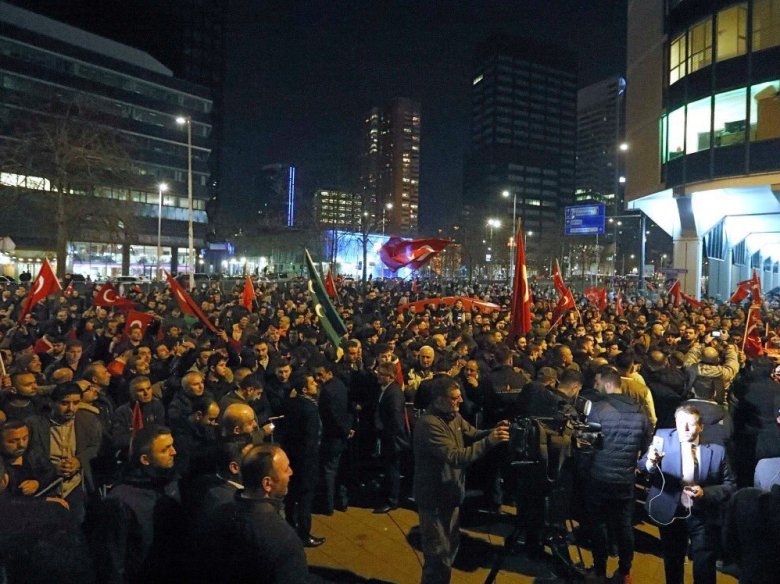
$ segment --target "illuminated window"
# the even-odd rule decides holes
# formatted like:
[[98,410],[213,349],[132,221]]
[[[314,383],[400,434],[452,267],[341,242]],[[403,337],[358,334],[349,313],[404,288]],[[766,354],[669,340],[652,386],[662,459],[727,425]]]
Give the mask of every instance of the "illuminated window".
[[670,72],[669,83],[672,84],[676,82],[686,74],[685,66],[686,58],[686,36],[684,33],[672,42],[670,48]]
[[753,29],[752,36],[753,50],[756,51],[769,48],[780,45],[780,0],[754,0],[753,9]]
[[744,143],[746,126],[746,89],[743,88],[715,95],[714,133],[716,146],[727,146],[733,144]]
[[684,153],[685,139],[685,108],[681,107],[669,114],[668,119],[668,129],[667,133],[668,137],[667,154],[666,160],[670,160],[682,155]]
[[757,141],[780,138],[780,81],[774,81],[751,86],[751,111],[750,124],[751,140]]
[[718,13],[717,18],[717,61],[721,61],[746,54],[747,16],[747,4],[743,3],[731,7]]
[[712,63],[712,19],[708,18],[689,29],[688,37],[688,73],[692,73],[709,65]]
[[707,97],[687,105],[686,143],[686,154],[688,154],[711,148],[711,98]]

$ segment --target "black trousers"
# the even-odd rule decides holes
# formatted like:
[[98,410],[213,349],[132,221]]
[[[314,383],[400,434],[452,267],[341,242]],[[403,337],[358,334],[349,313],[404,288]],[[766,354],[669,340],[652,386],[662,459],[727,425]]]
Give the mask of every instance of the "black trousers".
[[590,480],[586,497],[586,515],[591,538],[594,566],[594,570],[597,575],[605,575],[608,556],[608,533],[614,533],[618,544],[619,570],[624,574],[628,574],[631,569],[634,552],[633,517],[634,499],[634,484],[609,484]]
[[395,437],[382,437],[380,440],[380,459],[382,463],[384,474],[384,482],[382,490],[386,497],[386,502],[392,506],[397,506],[399,502],[401,481],[401,472],[400,468],[401,460],[401,453],[395,442]]
[[326,438],[322,440],[320,458],[322,466],[322,475],[325,488],[325,495],[326,499],[325,512],[331,513],[335,506],[346,507],[348,503],[346,480],[345,458],[348,442],[346,438]]
[[677,519],[668,526],[659,526],[663,551],[666,580],[666,584],[684,584],[684,563],[689,540],[693,559],[693,566],[694,584],[716,584],[716,563],[719,546],[719,526],[708,522],[702,517],[693,515],[686,520]]

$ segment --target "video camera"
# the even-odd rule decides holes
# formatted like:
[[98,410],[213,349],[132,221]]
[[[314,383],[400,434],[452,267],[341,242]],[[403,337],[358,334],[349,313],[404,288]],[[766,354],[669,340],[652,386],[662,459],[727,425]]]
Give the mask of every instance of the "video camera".
[[562,403],[556,416],[549,417],[529,416],[517,416],[511,421],[509,447],[511,465],[532,464],[549,461],[553,452],[568,459],[573,451],[588,453],[603,446],[603,437],[600,424],[587,422],[587,416],[590,411],[591,401],[578,397],[574,405]]

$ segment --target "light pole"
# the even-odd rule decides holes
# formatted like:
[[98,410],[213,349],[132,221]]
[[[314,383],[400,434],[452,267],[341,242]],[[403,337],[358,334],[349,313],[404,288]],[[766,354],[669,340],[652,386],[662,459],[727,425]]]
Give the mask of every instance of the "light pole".
[[493,237],[494,229],[497,229],[501,227],[501,221],[490,217],[487,221],[487,226],[489,229],[490,236],[489,243],[489,249],[491,253],[491,264],[493,264]]
[[510,279],[514,277],[515,265],[514,267],[515,257],[514,248],[516,245],[515,239],[517,234],[516,211],[517,196],[516,192],[510,193],[510,190],[505,190],[501,193],[504,198],[508,198],[511,194],[513,198],[512,232],[510,241],[514,244],[510,248]]
[[393,202],[388,202],[383,206],[382,213],[382,235],[385,235],[385,217],[386,211],[392,210],[393,206]]
[[193,186],[192,163],[192,120],[191,116],[181,116],[176,119],[177,124],[182,125],[186,125],[187,131],[187,147],[188,169],[188,251],[189,285],[191,291],[195,287],[194,275],[195,266],[194,251],[193,218]]
[[168,185],[163,182],[158,185],[159,196],[158,205],[158,215],[157,238],[157,277],[160,281],[162,277],[161,268],[161,257],[162,253],[161,240],[161,227],[162,211],[163,193],[168,190]]

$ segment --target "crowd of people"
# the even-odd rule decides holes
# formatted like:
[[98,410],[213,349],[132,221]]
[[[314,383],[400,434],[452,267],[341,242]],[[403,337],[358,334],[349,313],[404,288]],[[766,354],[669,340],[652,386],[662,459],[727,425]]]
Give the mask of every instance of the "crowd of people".
[[[780,320],[780,304],[763,302],[767,353],[747,360],[742,350],[747,316],[744,306],[707,302],[695,308],[637,294],[599,310],[584,298],[559,322],[552,322],[555,293],[537,286],[531,332],[515,339],[509,334],[512,290],[506,285],[431,279],[412,283],[394,279],[342,283],[333,302],[349,333],[334,347],[317,315],[306,279],[257,284],[249,307],[240,285],[224,291],[217,281],[190,291],[209,323],[184,315],[172,291],[163,285],[129,290],[121,307],[95,305],[93,287],[53,295],[21,314],[26,287],[9,286],[0,294],[0,351],[3,369],[0,413],[0,567],[7,582],[88,582],[225,581],[304,582],[309,578],[304,548],[328,544],[312,532],[312,513],[344,512],[361,484],[371,489],[376,513],[389,513],[408,500],[419,512],[424,562],[422,582],[448,582],[458,546],[459,514],[468,481],[484,495],[477,505],[494,514],[515,504],[528,555],[544,555],[552,522],[545,500],[555,488],[537,463],[515,473],[509,463],[510,422],[538,417],[599,423],[602,442],[576,460],[563,519],[574,515],[593,554],[592,582],[605,582],[610,546],[618,548],[619,566],[611,581],[630,583],[637,484],[647,484],[646,517],[659,526],[667,584],[683,583],[683,563],[690,548],[696,584],[715,583],[717,561],[734,559],[741,566],[740,582],[772,582],[780,544],[780,477],[772,459],[780,458],[780,384],[769,333]],[[448,296],[479,299],[496,305],[430,304],[420,310],[408,309],[409,302]],[[127,307],[154,316],[150,325],[127,321]]]

